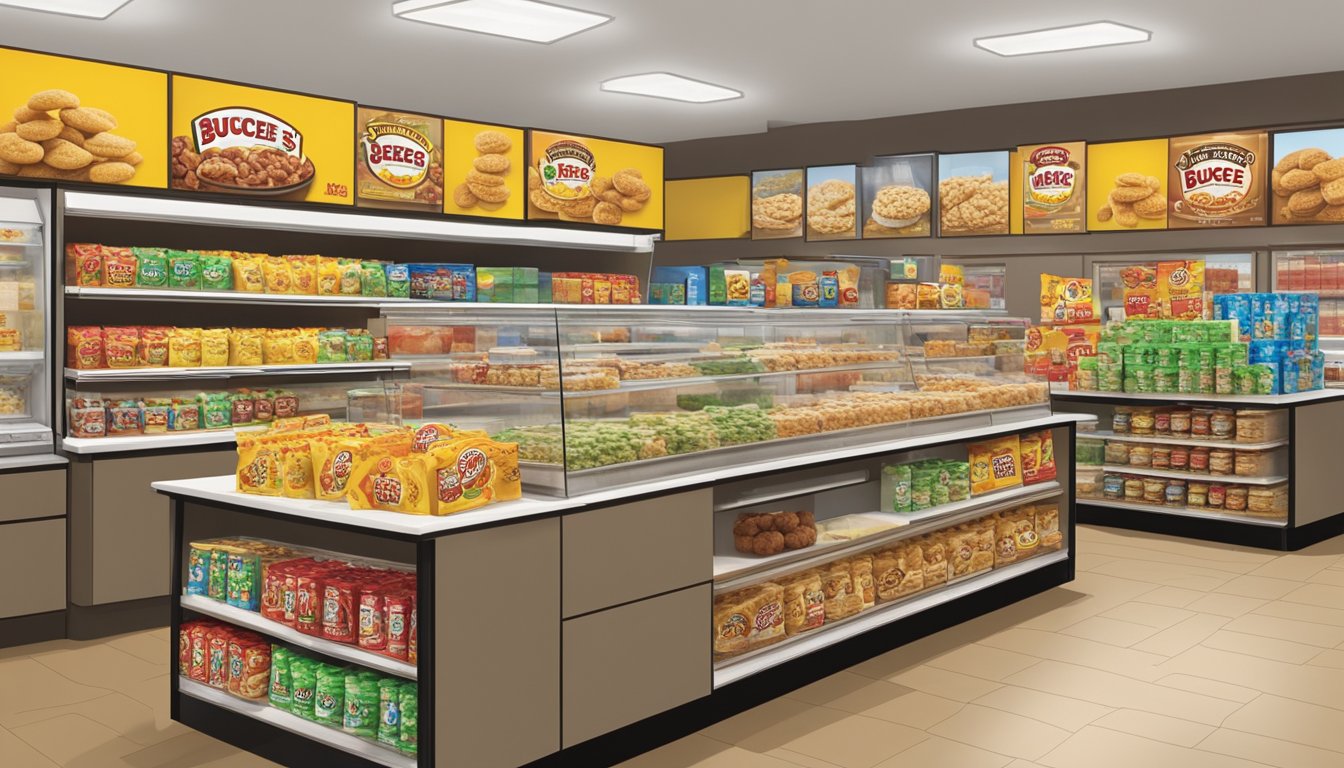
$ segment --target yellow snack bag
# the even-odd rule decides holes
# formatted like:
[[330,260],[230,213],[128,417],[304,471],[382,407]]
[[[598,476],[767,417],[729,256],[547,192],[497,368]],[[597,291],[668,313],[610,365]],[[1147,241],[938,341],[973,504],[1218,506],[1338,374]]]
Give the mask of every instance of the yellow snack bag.
[[254,254],[234,253],[232,264],[234,275],[234,290],[245,292],[264,292],[265,284],[261,260]]
[[337,438],[327,437],[310,440],[309,446],[314,482],[314,493],[316,498],[331,501],[345,499],[356,458],[363,442],[360,438]]
[[417,428],[413,433],[411,451],[425,453],[437,445],[451,440],[468,437],[483,438],[488,438],[488,433],[482,430],[461,430],[448,423],[426,423]]
[[265,365],[280,365],[293,364],[295,360],[294,343],[294,331],[286,329],[270,329],[265,331],[262,343],[263,361]]
[[494,466],[493,478],[494,501],[507,501],[521,498],[522,494],[518,444],[498,442],[490,440],[485,448]]
[[974,496],[1003,488],[1022,485],[1022,466],[1019,436],[1012,435],[982,442],[972,443],[968,446],[971,491]]
[[235,366],[255,366],[263,364],[263,333],[257,329],[235,328],[228,333],[228,364]]
[[310,328],[301,328],[293,333],[293,363],[302,365],[307,364],[314,364],[318,362],[318,329]]
[[265,256],[261,262],[265,293],[288,294],[292,292],[292,274],[289,262],[283,256]]
[[283,479],[282,496],[289,498],[315,498],[313,463],[308,440],[297,439],[281,447]]
[[[228,329],[220,328],[206,329],[201,332],[201,365],[207,367],[226,366],[230,365],[230,335]],[[171,356],[171,338],[170,340],[170,358]]]
[[429,475],[427,456],[419,455],[392,456],[386,453],[376,452],[359,461],[355,466],[348,488],[348,500],[352,509],[404,512],[412,514],[429,514],[430,506],[428,481]]
[[201,328],[174,328],[169,331],[169,367],[198,367],[202,365]]
[[317,265],[319,256],[314,255],[288,255],[283,257],[289,264],[291,275],[291,292],[296,294],[315,295],[318,291]]
[[340,295],[341,269],[338,259],[325,257],[319,257],[317,264],[317,295]]
[[237,439],[238,462],[236,472],[236,488],[238,492],[270,496],[280,496],[282,487],[282,478],[280,458],[278,450],[274,445],[240,434]]

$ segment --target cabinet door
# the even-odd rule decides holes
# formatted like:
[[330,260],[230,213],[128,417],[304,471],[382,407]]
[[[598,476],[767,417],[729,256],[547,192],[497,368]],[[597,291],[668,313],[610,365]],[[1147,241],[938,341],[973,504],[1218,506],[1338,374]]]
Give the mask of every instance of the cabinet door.
[[0,474],[0,499],[4,500],[0,507],[0,523],[4,522],[61,516],[66,515],[66,471],[63,467],[55,469],[27,471]]
[[66,609],[66,520],[58,519],[0,525],[0,619]]
[[712,588],[706,584],[564,621],[563,635],[563,741],[566,748],[710,694],[712,686],[711,635]]

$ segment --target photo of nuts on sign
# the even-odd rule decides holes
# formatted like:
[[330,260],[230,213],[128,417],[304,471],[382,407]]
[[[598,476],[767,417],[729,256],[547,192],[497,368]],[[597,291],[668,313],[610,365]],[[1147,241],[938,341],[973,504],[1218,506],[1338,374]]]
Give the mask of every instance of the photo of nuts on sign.
[[1275,164],[1271,172],[1271,189],[1273,196],[1272,220],[1274,224],[1344,223],[1344,128],[1276,133],[1273,138]]
[[22,104],[13,105],[13,120],[0,125],[0,173],[30,178],[115,184],[131,182],[143,160],[136,141],[117,133],[119,125],[116,115],[107,110],[84,103],[76,93],[56,87],[34,93]]
[[175,135],[171,141],[172,188],[179,189],[270,196],[277,196],[303,192],[311,184],[316,171],[314,163],[303,154],[303,135],[297,128],[281,119],[261,111],[245,107],[225,107],[198,116],[191,121],[191,135]]

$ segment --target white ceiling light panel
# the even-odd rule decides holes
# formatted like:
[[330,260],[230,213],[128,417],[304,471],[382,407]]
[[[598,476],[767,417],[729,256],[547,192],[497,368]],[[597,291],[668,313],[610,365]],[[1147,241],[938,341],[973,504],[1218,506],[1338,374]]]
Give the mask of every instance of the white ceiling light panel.
[[977,38],[973,41],[975,46],[1004,57],[1148,42],[1152,35],[1149,31],[1109,21],[1102,21],[1005,35]]
[[602,82],[601,87],[603,91],[631,94],[695,103],[706,103],[741,98],[744,93],[734,89],[666,72],[653,72],[613,78]]
[[534,0],[400,0],[393,4],[393,14],[400,18],[472,32],[541,43],[551,43],[601,25],[611,20],[611,16]]

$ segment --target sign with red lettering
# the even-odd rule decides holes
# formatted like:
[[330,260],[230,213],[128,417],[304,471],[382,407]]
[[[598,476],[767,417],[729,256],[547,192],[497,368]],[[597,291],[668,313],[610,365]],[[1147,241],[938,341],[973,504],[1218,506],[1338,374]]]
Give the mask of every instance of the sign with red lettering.
[[439,212],[444,198],[444,161],[442,120],[422,115],[382,110],[361,106],[358,110],[357,125],[358,154],[356,172],[356,200],[358,206]]
[[1087,150],[1084,142],[1064,142],[1060,143],[1019,147],[1017,154],[1023,165],[1022,214],[1023,234],[1072,233],[1085,231],[1085,163]]
[[[557,220],[613,227],[659,230],[663,228],[663,149],[657,146],[533,130],[528,132],[530,160],[527,169],[527,218],[534,220]],[[477,182],[488,181],[477,176]]]
[[1169,153],[1169,226],[1173,228],[1191,228],[1265,225],[1267,210],[1266,178],[1268,138],[1265,132],[1196,135],[1171,139]]

